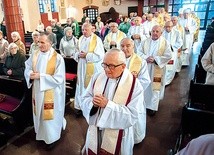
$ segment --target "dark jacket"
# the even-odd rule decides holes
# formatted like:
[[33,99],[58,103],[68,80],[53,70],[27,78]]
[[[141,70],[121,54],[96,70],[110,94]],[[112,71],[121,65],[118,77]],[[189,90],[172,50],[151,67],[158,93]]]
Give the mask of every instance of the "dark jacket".
[[11,54],[6,57],[6,60],[4,65],[3,66],[3,70],[6,75],[7,75],[7,71],[10,69],[12,70],[12,76],[16,76],[23,77],[24,75],[25,63],[26,57],[18,51],[17,52],[15,55],[11,55]]

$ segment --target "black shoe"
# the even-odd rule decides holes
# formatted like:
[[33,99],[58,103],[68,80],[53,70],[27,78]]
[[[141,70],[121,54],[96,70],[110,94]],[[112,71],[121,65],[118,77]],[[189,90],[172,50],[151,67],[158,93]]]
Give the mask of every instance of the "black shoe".
[[55,147],[57,142],[54,142],[50,144],[46,144],[45,149],[47,150],[51,150]]
[[74,110],[76,117],[78,117],[82,116],[82,111],[78,109],[74,109]]
[[156,111],[149,109],[147,109],[147,114],[152,117],[153,116],[156,114]]

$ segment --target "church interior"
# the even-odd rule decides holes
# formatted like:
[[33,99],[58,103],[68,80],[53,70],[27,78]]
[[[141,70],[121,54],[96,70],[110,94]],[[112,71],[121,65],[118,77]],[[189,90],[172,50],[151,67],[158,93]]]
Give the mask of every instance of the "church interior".
[[[52,19],[56,20],[62,27],[65,26],[68,18],[75,19],[79,25],[80,30],[83,24],[82,20],[85,14],[90,19],[90,23],[95,24],[99,15],[103,23],[107,23],[109,19],[116,22],[120,15],[129,17],[131,13],[135,13],[141,17],[148,13],[154,13],[160,11],[163,7],[170,16],[179,16],[179,8],[190,9],[199,19],[198,35],[191,48],[190,64],[182,67],[180,72],[176,72],[173,80],[169,85],[165,86],[164,98],[160,101],[157,113],[153,116],[146,115],[146,134],[144,139],[139,143],[134,145],[133,151],[133,155],[174,155],[183,148],[193,139],[205,134],[214,134],[214,129],[213,125],[214,119],[214,100],[212,96],[214,90],[214,86],[205,84],[206,77],[206,73],[201,63],[201,59],[210,46],[214,41],[214,0],[80,0],[0,0],[1,7],[0,12],[0,17],[1,25],[6,22],[6,32],[8,43],[12,42],[10,35],[14,31],[18,31],[25,46],[27,59],[33,41],[31,33],[38,29],[39,22],[43,23],[45,27],[50,26]],[[32,90],[27,89],[26,83],[19,79],[12,79],[0,74],[0,154],[5,155],[17,154],[28,155],[48,155],[63,154],[80,155],[85,143],[88,126],[87,122],[84,116],[75,114],[74,101],[77,78],[77,62],[70,58],[65,57],[66,79],[66,91],[65,118],[67,121],[67,126],[61,133],[61,137],[54,148],[50,150],[44,149],[44,142],[35,140],[36,135],[34,128],[32,113]],[[6,104],[1,103],[5,96],[12,96]],[[8,106],[8,102],[13,103]],[[82,36],[81,30],[79,36]]]

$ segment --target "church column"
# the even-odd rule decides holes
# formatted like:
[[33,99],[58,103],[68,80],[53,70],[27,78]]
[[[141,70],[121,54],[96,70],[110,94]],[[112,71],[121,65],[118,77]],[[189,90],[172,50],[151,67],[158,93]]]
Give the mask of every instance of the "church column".
[[142,17],[143,8],[144,2],[144,0],[138,0],[138,16]]
[[20,4],[19,0],[4,0],[2,1],[3,3],[4,13],[4,17],[6,24],[7,31],[7,35],[9,42],[12,42],[11,36],[11,32],[15,31],[19,32],[20,35],[23,42],[24,42],[24,32],[22,20],[20,8]]
[[165,7],[165,11],[168,12],[169,12],[168,7],[169,9],[169,0],[164,0],[165,2],[164,3]]

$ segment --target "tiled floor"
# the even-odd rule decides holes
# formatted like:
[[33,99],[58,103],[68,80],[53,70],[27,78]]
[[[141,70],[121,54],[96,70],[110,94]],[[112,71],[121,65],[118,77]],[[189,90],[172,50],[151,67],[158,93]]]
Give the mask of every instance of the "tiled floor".
[[[201,46],[201,42],[203,41],[204,31],[200,31],[199,42],[194,44],[193,49],[192,62],[189,67],[182,68],[182,71],[178,74],[170,85],[166,87],[164,99],[160,103],[159,110],[154,117],[147,117],[147,132],[146,137],[143,142],[139,144],[134,147],[134,155],[166,155],[167,150],[174,147],[179,131],[180,122],[181,118],[181,114],[182,108],[187,101],[190,80],[193,76],[194,72],[194,68],[197,61],[197,56]],[[82,147],[84,143],[87,125],[83,117],[79,118],[76,118],[72,109],[68,105],[66,108],[66,114],[67,126],[66,130],[62,132],[62,137],[54,149],[50,151],[45,151],[42,142],[35,141],[35,134],[33,128],[28,128],[29,131],[22,135],[10,140],[6,147],[1,148],[0,153],[2,155],[56,155],[79,155]]]

